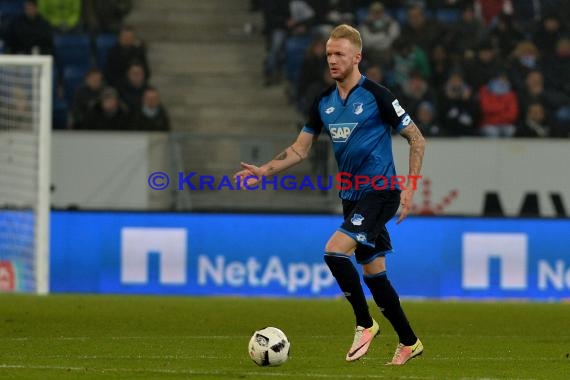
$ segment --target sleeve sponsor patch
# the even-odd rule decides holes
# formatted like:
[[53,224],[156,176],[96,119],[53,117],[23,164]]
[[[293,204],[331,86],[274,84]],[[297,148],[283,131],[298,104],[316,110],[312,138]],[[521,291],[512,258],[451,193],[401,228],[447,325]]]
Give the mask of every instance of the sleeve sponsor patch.
[[400,105],[398,100],[397,99],[392,102],[392,105],[398,117],[402,116],[405,112],[405,111]]

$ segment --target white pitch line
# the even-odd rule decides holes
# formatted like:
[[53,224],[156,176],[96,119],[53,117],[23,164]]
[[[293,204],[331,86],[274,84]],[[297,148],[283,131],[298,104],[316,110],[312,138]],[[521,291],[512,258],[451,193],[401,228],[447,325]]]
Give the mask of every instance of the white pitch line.
[[[206,355],[202,354],[198,355],[40,355],[34,354],[29,357],[36,359],[68,359],[91,360],[109,360],[118,359],[135,360],[139,359],[144,360],[177,360],[200,359],[222,360],[236,358],[231,355]],[[4,358],[18,359],[25,358],[25,355],[3,355]]]
[[90,337],[86,336],[68,337],[63,336],[49,337],[0,337],[0,340],[25,341],[30,340],[54,340],[73,341],[77,340],[79,341],[104,339],[117,340],[128,340],[157,339],[194,339],[198,340],[217,339],[247,339],[250,337],[245,335],[241,336],[219,335],[213,335],[209,336],[205,335],[203,336],[102,336]]
[[[207,335],[173,336],[151,336],[95,336],[91,337],[87,336],[67,337],[63,336],[55,337],[0,337],[0,340],[22,341],[31,340],[68,340],[72,341],[77,340],[81,341],[95,339],[126,340],[161,339],[186,339],[190,340],[231,339],[249,339],[250,335]],[[493,338],[511,339],[525,339],[544,338],[543,336],[519,335],[481,335],[471,338],[478,339],[489,339]],[[302,339],[319,339],[344,338],[346,334],[338,334],[336,335],[316,335],[306,336]],[[458,334],[431,334],[427,337],[442,338],[464,338],[464,335]],[[558,340],[563,339],[569,339],[570,335],[557,335],[554,339]]]
[[[99,372],[103,373],[107,372],[114,373],[146,373],[169,374],[192,375],[204,375],[208,376],[219,375],[229,375],[229,371],[214,371],[174,369],[153,369],[109,368],[94,368],[71,366],[26,365],[12,364],[0,364],[0,370],[4,369],[53,370],[83,372]],[[322,378],[327,379],[331,378],[356,379],[394,379],[394,373],[392,372],[384,375],[380,374],[368,374],[358,375],[344,374],[340,375],[320,374],[270,372],[271,370],[264,371],[243,371],[236,371],[234,375],[247,376],[278,377],[303,378]],[[401,379],[438,379],[434,377],[398,375],[397,377]],[[500,380],[496,378],[460,377],[459,380]],[[512,380],[536,380],[533,378],[509,378]]]
[[560,357],[536,357],[522,358],[518,356],[516,357],[466,357],[460,355],[456,357],[432,357],[426,356],[421,359],[431,361],[432,360],[451,361],[455,361],[455,362],[464,360],[469,361],[548,361],[567,360],[566,358]]
[[[129,373],[146,373],[169,374],[192,375],[204,375],[208,376],[219,375],[230,375],[229,371],[210,371],[188,370],[164,369],[141,369],[119,368],[98,368],[76,367],[57,366],[35,365],[22,365],[0,364],[0,369],[26,369],[71,371],[84,372],[88,371],[92,373],[94,372]],[[347,374],[340,375],[297,373],[270,372],[271,370],[266,371],[243,371],[245,372],[236,371],[235,375],[246,376],[275,377],[306,378],[338,378],[340,377],[348,379],[381,379],[394,378],[393,374],[380,375],[380,374],[353,375]],[[435,379],[434,377],[404,376],[399,376],[399,378],[406,379]],[[472,379],[462,378],[466,380]]]
[[[202,354],[196,355],[37,355],[35,354],[31,356],[35,359],[68,359],[91,360],[125,359],[128,360],[177,360],[200,359],[207,359],[218,360],[235,359],[235,355],[206,355]],[[517,361],[521,362],[526,361],[557,361],[562,360],[566,361],[568,359],[561,357],[531,357],[527,358],[515,357],[484,357],[464,356],[450,357],[424,356],[421,360],[430,361]],[[18,355],[4,355],[4,358],[9,358],[20,359],[26,356]],[[363,358],[367,361],[372,361],[377,359],[369,358]]]

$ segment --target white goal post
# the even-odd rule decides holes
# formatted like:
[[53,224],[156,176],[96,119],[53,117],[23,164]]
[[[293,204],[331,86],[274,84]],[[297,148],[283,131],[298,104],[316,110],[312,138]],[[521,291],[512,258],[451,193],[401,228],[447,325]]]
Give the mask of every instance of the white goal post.
[[17,292],[45,294],[49,293],[50,169],[52,116],[53,70],[52,56],[0,55],[0,292]]

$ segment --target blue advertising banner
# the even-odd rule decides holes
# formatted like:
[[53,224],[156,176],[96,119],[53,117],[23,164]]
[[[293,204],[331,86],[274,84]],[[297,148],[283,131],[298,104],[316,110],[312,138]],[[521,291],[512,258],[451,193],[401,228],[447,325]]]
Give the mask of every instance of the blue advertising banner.
[[[324,246],[331,233],[342,223],[339,215],[265,215],[153,213],[53,212],[51,230],[51,292],[72,292],[157,294],[328,297],[342,295],[322,259]],[[570,220],[554,219],[507,219],[410,217],[400,225],[390,222],[388,226],[396,252],[387,258],[389,277],[403,297],[464,298],[570,299]]]
[[0,210],[0,292],[30,292],[36,290],[35,267],[34,263],[35,253],[35,216],[32,211],[20,210]]

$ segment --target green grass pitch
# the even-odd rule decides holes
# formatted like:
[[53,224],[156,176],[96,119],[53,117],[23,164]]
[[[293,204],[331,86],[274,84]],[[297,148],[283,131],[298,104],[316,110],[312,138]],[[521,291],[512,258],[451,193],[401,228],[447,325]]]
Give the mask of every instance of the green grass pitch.
[[[0,379],[311,379],[570,379],[570,305],[562,303],[485,303],[409,301],[403,305],[425,347],[425,354],[402,367],[388,367],[384,365],[392,356],[397,340],[391,328],[372,304],[373,315],[380,323],[382,333],[373,343],[367,355],[359,361],[347,364],[344,358],[353,336],[353,318],[347,302],[341,299],[316,300],[191,297],[107,296],[55,295],[42,297],[0,294]],[[290,360],[281,367],[259,368],[248,358],[247,345],[252,331],[271,324],[284,330],[291,342]]]

